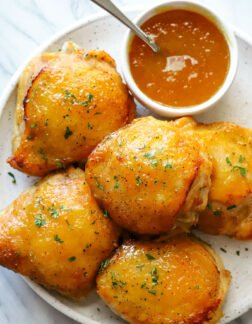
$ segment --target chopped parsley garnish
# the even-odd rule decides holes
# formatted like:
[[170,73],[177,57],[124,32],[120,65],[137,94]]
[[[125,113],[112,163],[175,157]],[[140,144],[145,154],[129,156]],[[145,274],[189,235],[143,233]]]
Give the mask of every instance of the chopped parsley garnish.
[[37,126],[37,123],[33,123],[31,126],[30,124],[30,128],[33,128]]
[[237,257],[238,256],[240,256],[240,251],[238,249],[236,252]]
[[67,127],[64,135],[65,139],[66,139],[71,135],[74,133],[69,129],[68,125]]
[[156,290],[148,290],[149,293],[155,295],[156,295]]
[[154,260],[156,258],[154,257],[153,256],[149,254],[145,254],[149,261],[150,260]]
[[109,217],[109,214],[107,210],[105,209],[104,208],[103,215],[106,219],[107,218]]
[[86,138],[84,135],[82,138],[85,142]]
[[196,288],[194,289],[199,290],[200,289],[198,285],[194,287]]
[[118,189],[119,185],[119,182],[117,182],[114,187],[116,189]]
[[106,259],[106,260],[100,263],[100,265],[98,273],[100,274],[102,271],[102,270],[106,268],[109,263],[109,259]]
[[39,149],[38,152],[38,153],[43,154],[45,154],[45,151],[43,149]]
[[92,127],[88,121],[88,129],[93,129],[93,125]]
[[47,126],[48,124],[48,120],[47,118],[44,122],[44,125]]
[[101,190],[105,190],[103,189],[105,188],[96,181],[95,183],[97,187]]
[[220,210],[217,210],[213,211],[214,216],[215,215],[219,215],[222,214],[222,211]]
[[140,269],[141,272],[142,270],[143,266],[144,268],[144,263],[143,265],[138,265],[135,267]]
[[143,182],[144,181],[140,179],[140,176],[137,176],[136,178],[137,182],[136,186],[140,186]]
[[33,137],[34,136],[30,135],[28,136],[27,137],[28,141],[29,140],[33,138]]
[[12,176],[12,183],[16,184],[14,183],[16,183],[16,179],[13,173],[9,172],[8,173],[8,174],[11,178]]
[[149,159],[155,158],[155,153],[157,152],[153,151],[155,152],[148,152],[144,153],[144,157],[151,158]]
[[54,239],[56,242],[63,243],[64,241],[59,238],[57,234],[55,236],[54,234]]
[[239,157],[239,163],[243,163],[241,162],[245,161],[245,159],[241,154]]
[[141,286],[141,288],[144,288],[146,285],[146,283],[143,283]]
[[211,210],[213,210],[213,208],[211,204],[207,204],[207,208]]
[[61,168],[66,169],[66,166],[65,165],[58,162],[56,162],[56,165]]
[[219,249],[225,253],[227,253],[227,251],[223,248],[222,247]]
[[68,220],[66,220],[66,222],[68,226],[69,229],[72,230],[72,228]]
[[67,261],[72,262],[76,260],[76,258],[77,257],[73,256],[67,259],[69,260]]
[[230,206],[229,207],[228,205],[227,210],[230,210],[237,207],[236,206],[235,204]]
[[234,166],[233,169],[234,170],[235,169],[239,169],[242,176],[246,176],[246,169],[243,167],[238,166]]
[[37,227],[41,227],[42,225],[46,224],[46,221],[42,219],[42,215],[40,213],[35,219],[35,224]]
[[230,157],[226,157],[226,163],[230,165],[231,167],[232,165],[232,164],[229,158]]

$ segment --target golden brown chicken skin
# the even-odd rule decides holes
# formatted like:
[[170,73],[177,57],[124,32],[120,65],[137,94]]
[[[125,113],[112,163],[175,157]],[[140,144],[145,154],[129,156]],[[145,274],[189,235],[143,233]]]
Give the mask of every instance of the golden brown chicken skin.
[[252,140],[252,130],[244,128],[230,122],[218,122],[207,125],[198,123],[191,118],[183,118],[176,121],[176,125],[183,131],[184,130],[199,141],[202,146],[204,146],[212,160],[213,168],[211,179],[212,182],[209,194],[209,199],[207,207],[201,214],[199,220],[199,229],[210,234],[225,234],[237,239],[252,239]]
[[78,299],[86,295],[92,287],[101,262],[110,256],[113,249],[117,246],[118,230],[109,218],[104,217],[104,213],[100,210],[91,194],[90,189],[85,180],[84,171],[70,167],[68,170],[49,175],[42,179],[37,185],[33,186],[20,195],[10,206],[1,212],[0,217],[0,264],[14,271],[30,277],[46,287],[55,290],[63,295],[74,299]]
[[178,227],[186,230],[197,221],[197,212],[205,208],[210,184],[211,164],[206,155],[200,148],[196,141],[180,134],[177,128],[170,122],[158,120],[152,117],[147,117],[136,119],[133,123],[107,137],[90,155],[86,167],[86,178],[95,197],[102,206],[108,210],[111,217],[121,226],[133,232],[144,234],[159,234]]
[[104,51],[85,51],[71,43],[67,43],[65,50],[57,53],[43,53],[30,62],[23,73],[19,83],[13,140],[13,155],[8,161],[12,167],[31,175],[41,176],[52,170],[65,166],[70,163],[87,159],[88,155],[105,136],[128,123],[134,118],[135,110],[134,102],[122,80],[116,69],[114,60]]
[[183,235],[164,240],[156,241],[128,241],[120,247],[110,261],[108,265],[97,278],[97,291],[100,296],[111,309],[130,323],[139,324],[181,323],[185,324],[216,323],[222,316],[221,307],[228,289],[231,278],[229,271],[225,270],[219,257],[213,250],[203,243]]

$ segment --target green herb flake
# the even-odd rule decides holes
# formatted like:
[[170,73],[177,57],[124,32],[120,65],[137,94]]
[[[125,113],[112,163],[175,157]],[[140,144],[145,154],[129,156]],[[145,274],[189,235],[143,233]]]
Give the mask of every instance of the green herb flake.
[[246,176],[246,169],[243,167],[238,166],[234,166],[232,170],[237,169],[239,169],[242,176]]
[[240,251],[238,249],[236,252],[237,257],[238,256],[240,256]]
[[239,163],[241,163],[245,161],[245,159],[241,154],[239,157]]
[[155,295],[156,295],[156,290],[148,290],[149,293]]
[[60,168],[66,169],[66,166],[63,164],[59,162],[56,162],[56,165]]
[[195,287],[196,290],[199,290],[200,288],[197,284]]
[[56,242],[63,243],[64,241],[59,238],[57,234],[55,236],[54,234],[54,239]]
[[225,209],[230,210],[236,208],[237,207],[234,203],[234,205],[229,206]]
[[72,230],[72,228],[68,220],[66,220],[66,222],[68,226],[69,230]]
[[109,263],[109,259],[106,259],[106,260],[100,263],[100,265],[98,273],[100,274],[102,271],[102,270],[106,268]]
[[148,260],[154,260],[156,258],[154,257],[153,256],[149,254],[145,254]]
[[138,265],[135,267],[140,269],[141,272],[142,270],[142,269],[144,266],[144,264],[140,265]]
[[222,252],[227,253],[227,251],[223,248],[221,247],[220,249]]
[[68,125],[66,128],[66,130],[64,136],[65,140],[66,139],[74,133],[69,129]]
[[220,210],[217,210],[213,211],[214,216],[215,215],[219,215],[222,214],[222,211]]
[[33,128],[37,126],[37,123],[33,123],[31,126],[30,124],[30,128]]
[[105,190],[103,189],[105,188],[96,181],[95,183],[97,187],[101,190]]
[[15,184],[16,183],[16,179],[14,174],[10,172],[8,172],[8,174],[12,179],[12,183]]
[[44,125],[47,126],[48,124],[48,120],[47,118],[44,122]]
[[230,157],[226,157],[226,163],[231,166],[232,166],[232,164],[229,158]]
[[70,256],[72,257],[68,258],[69,263],[70,262],[74,262],[76,259],[76,257],[74,256]]
[[104,208],[103,216],[106,218],[110,217],[109,216],[109,214],[107,210],[105,209]]
[[40,213],[35,219],[35,223],[36,227],[40,227],[45,224],[46,224],[46,221],[42,219],[42,215]]
[[146,285],[146,283],[143,283],[141,286],[141,288],[144,288]]
[[27,137],[28,141],[29,140],[33,138],[33,137],[34,136],[30,135],[28,136]]
[[213,209],[212,205],[208,203],[207,206],[208,209],[213,210]]
[[148,152],[144,153],[144,157],[151,158],[149,159],[155,158],[155,153],[157,152],[153,151],[155,152]]
[[82,138],[85,142],[86,138],[84,135]]

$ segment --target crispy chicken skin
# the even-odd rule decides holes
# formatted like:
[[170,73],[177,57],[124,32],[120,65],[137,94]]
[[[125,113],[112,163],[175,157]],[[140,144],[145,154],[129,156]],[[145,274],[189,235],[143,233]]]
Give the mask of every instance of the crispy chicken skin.
[[104,217],[104,213],[99,208],[90,191],[89,187],[85,181],[84,171],[70,167],[69,169],[46,176],[38,184],[33,186],[20,195],[11,205],[0,213],[0,264],[14,271],[30,277],[46,287],[55,290],[65,296],[75,299],[79,299],[87,294],[92,287],[101,262],[110,256],[111,252],[117,246],[118,230],[109,218]]
[[208,206],[201,214],[199,220],[199,229],[207,233],[214,234],[225,234],[237,239],[252,239],[252,130],[244,128],[230,122],[218,122],[207,125],[198,123],[191,118],[181,118],[176,121],[176,125],[181,131],[185,130],[189,135],[194,137],[207,151],[212,160],[213,168],[211,179],[212,183],[210,188]]
[[170,122],[158,120],[152,117],[147,117],[133,120],[133,123],[108,136],[90,155],[86,166],[86,178],[98,203],[108,210],[113,220],[123,227],[133,232],[144,234],[159,234],[178,227],[188,230],[191,225],[197,222],[197,212],[204,209],[207,203],[208,190],[210,185],[211,164],[206,154],[192,138],[181,135],[179,130]]
[[88,155],[105,136],[130,122],[135,117],[135,106],[133,100],[116,69],[114,60],[104,51],[85,51],[70,42],[64,46],[63,51],[55,53],[42,53],[39,57],[35,57],[27,66],[22,75],[19,84],[13,139],[13,156],[7,160],[11,166],[25,173],[32,175],[42,176],[52,170],[57,169],[70,163],[87,159]]
[[181,234],[167,240],[151,241],[128,241],[120,247],[110,261],[108,265],[97,278],[97,292],[113,311],[118,314],[130,323],[139,324],[181,323],[185,324],[216,323],[222,316],[221,307],[228,289],[231,278],[229,271],[225,270],[219,257],[208,245]]

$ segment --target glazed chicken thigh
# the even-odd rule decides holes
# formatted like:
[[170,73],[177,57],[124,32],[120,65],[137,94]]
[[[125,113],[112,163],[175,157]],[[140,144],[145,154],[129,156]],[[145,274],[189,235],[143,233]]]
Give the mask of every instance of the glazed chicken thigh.
[[120,247],[110,261],[108,265],[97,278],[97,292],[114,312],[118,314],[132,324],[201,323],[216,323],[222,315],[221,307],[229,286],[231,277],[229,271],[225,270],[219,257],[213,250],[203,243],[182,235],[165,240],[151,241],[127,241]]
[[11,205],[0,213],[0,264],[14,271],[30,277],[46,287],[55,290],[63,295],[74,299],[78,299],[86,295],[93,286],[101,262],[108,258],[116,246],[119,233],[117,228],[109,218],[105,217],[92,196],[89,187],[85,181],[84,172],[71,166],[68,170],[49,175],[42,179],[38,184],[33,186],[20,195]]
[[209,125],[198,123],[191,118],[181,118],[174,123],[182,132],[185,131],[190,136],[194,137],[208,153],[212,160],[213,168],[211,178],[211,184],[208,201],[207,208],[200,213],[198,226],[200,230],[210,234],[225,234],[237,239],[252,239],[252,130],[244,128],[230,122],[217,122]]
[[151,116],[139,119],[135,119],[133,123],[108,136],[90,155],[86,167],[86,178],[98,203],[107,209],[113,220],[123,227],[133,232],[144,234],[160,234],[172,229],[181,229],[188,231],[191,225],[197,223],[197,213],[206,207],[212,167],[207,155],[194,139],[184,135],[170,122],[157,120]]
[[105,51],[85,51],[70,42],[64,45],[63,51],[55,53],[42,53],[39,57],[35,57],[26,67],[19,82],[13,139],[13,155],[8,161],[12,167],[31,175],[42,176],[52,170],[60,168],[77,161],[86,160],[93,148],[107,135],[128,123],[134,118],[135,110],[134,102],[122,80],[116,70],[114,61]]

